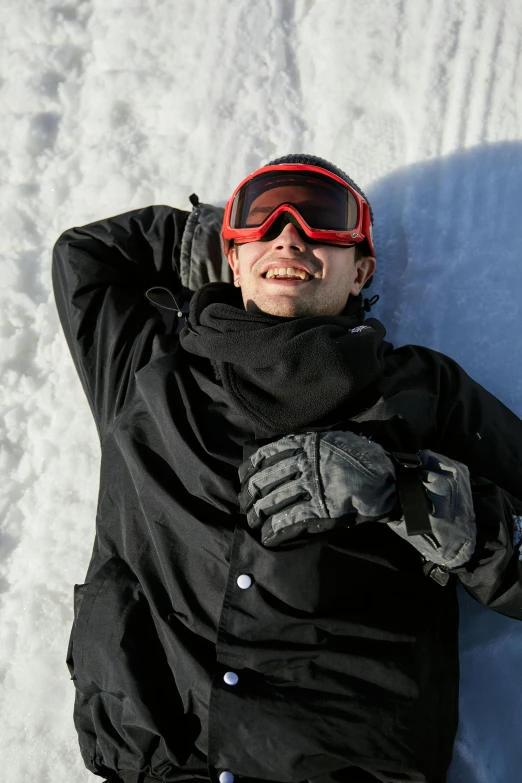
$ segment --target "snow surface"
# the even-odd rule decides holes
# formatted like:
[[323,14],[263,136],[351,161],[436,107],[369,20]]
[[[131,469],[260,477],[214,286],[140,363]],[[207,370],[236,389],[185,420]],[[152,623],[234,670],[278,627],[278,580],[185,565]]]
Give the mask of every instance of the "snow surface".
[[[95,428],[61,331],[51,291],[50,262],[52,245],[64,229],[152,203],[165,203],[189,210],[192,191],[207,203],[223,204],[238,180],[274,156],[297,152],[314,153],[336,162],[366,190],[375,211],[378,272],[370,292],[382,296],[373,313],[384,322],[394,344],[419,343],[451,355],[477,380],[522,417],[521,220],[522,108],[522,7],[519,0],[251,0],[63,0],[4,0],[0,9],[0,285],[0,459],[2,482],[0,489],[0,767],[4,783],[77,783],[94,779],[82,764],[72,719],[74,689],[64,662],[72,618],[72,585],[84,581],[93,542],[100,452]],[[521,623],[486,610],[462,592],[460,726],[448,783],[520,783],[522,777]]]

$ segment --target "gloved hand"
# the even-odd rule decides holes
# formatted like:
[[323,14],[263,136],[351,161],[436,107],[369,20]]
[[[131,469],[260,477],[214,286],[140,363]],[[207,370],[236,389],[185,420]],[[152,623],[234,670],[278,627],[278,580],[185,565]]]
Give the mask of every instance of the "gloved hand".
[[408,536],[404,517],[397,521],[388,522],[389,527],[418,550],[426,560],[444,567],[445,571],[464,565],[472,557],[476,544],[476,525],[469,471],[466,465],[428,450],[421,450],[417,455],[423,464],[418,473],[429,501],[428,512],[433,534]]
[[416,548],[429,561],[449,568],[460,566],[469,560],[475,548],[476,532],[468,468],[464,465],[426,450],[417,453],[423,463],[418,473],[427,495],[428,512],[432,530],[432,535],[408,535],[397,492],[395,467],[390,455],[378,444],[351,432],[338,430],[288,435],[257,450],[239,469],[241,488],[239,498],[241,511],[246,514],[249,527],[261,530],[261,541],[266,547],[275,546],[304,532],[315,533],[329,530],[337,524],[355,525],[366,521],[381,521]]
[[327,431],[287,435],[277,441],[263,446],[241,465],[239,472],[242,489],[239,498],[241,511],[247,515],[248,524],[254,529],[261,528],[261,542],[267,546],[274,546],[303,532],[316,533],[328,530],[343,521],[349,525],[382,518],[389,514],[397,503],[394,466],[389,456],[380,445],[347,431]]

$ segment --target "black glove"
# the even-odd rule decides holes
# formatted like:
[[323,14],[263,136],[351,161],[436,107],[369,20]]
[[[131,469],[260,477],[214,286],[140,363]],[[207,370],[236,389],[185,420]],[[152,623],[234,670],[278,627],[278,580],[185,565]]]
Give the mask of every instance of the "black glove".
[[304,532],[315,533],[326,531],[338,524],[353,525],[370,521],[382,521],[416,548],[429,561],[449,568],[461,566],[472,557],[476,541],[476,528],[468,469],[465,465],[427,450],[417,452],[422,464],[419,474],[427,497],[432,535],[408,535],[396,488],[395,466],[389,454],[378,444],[351,432],[339,430],[286,436],[259,449],[239,467],[241,490],[239,497],[241,511],[246,514],[249,527],[261,530],[261,541],[266,546],[275,546]]

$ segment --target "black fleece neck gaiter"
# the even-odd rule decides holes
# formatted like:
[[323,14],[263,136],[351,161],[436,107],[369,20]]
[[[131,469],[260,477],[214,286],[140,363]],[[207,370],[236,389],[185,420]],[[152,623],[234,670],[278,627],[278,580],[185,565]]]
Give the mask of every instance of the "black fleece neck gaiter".
[[360,296],[349,300],[343,313],[337,316],[319,316],[290,318],[245,311],[240,290],[228,283],[217,282],[204,285],[192,297],[187,324],[180,334],[181,347],[186,351],[209,359],[224,387],[236,406],[251,420],[257,431],[267,437],[295,432],[339,413],[339,406],[346,406],[346,414],[364,404],[365,390],[370,397],[370,389],[382,376],[383,341],[386,332],[381,322],[373,318],[365,320]]

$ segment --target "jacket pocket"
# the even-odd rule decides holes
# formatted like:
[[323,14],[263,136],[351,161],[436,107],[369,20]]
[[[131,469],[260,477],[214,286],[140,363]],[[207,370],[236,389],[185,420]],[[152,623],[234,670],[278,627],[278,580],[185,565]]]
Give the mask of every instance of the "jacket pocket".
[[136,769],[152,762],[152,756],[158,764],[167,762],[167,746],[172,754],[185,758],[190,751],[191,743],[183,704],[177,689],[173,668],[162,643],[163,633],[161,618],[154,616],[143,586],[127,563],[115,556],[102,566],[87,585],[80,585],[75,590],[76,615],[71,644],[71,660],[77,693],[74,716],[81,748],[88,768],[99,770],[96,774],[108,774],[103,770]]
[[[123,570],[130,571],[125,563],[117,557],[108,559],[94,575],[89,583],[74,586],[74,619],[69,641],[67,656],[67,664],[73,680],[79,685],[78,680],[82,680],[86,643],[91,638],[96,638],[103,629],[98,621],[105,615],[103,606],[111,592],[111,584],[117,573]],[[106,616],[106,620],[112,624],[116,618]],[[134,579],[134,587],[136,583]],[[106,624],[102,622],[102,626]]]

